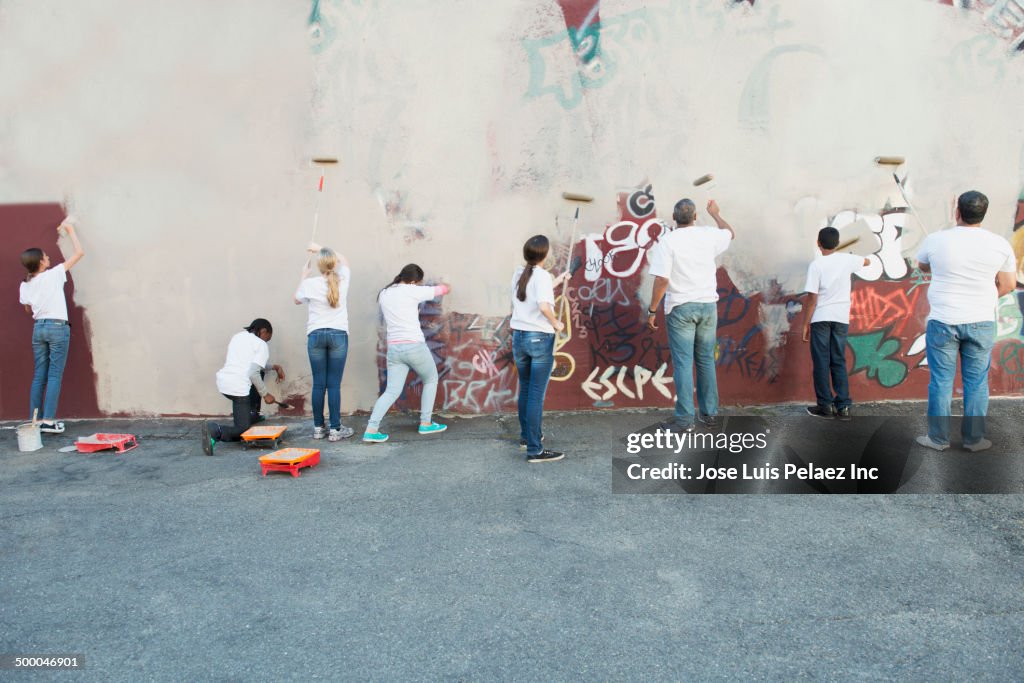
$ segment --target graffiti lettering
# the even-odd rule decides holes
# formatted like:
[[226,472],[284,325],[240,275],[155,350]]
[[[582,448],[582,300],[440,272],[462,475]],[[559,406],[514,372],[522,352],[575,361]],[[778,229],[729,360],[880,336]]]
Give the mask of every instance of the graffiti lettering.
[[[671,376],[664,377],[669,364],[663,362],[655,373],[639,365],[633,366],[633,384],[636,391],[631,390],[625,382],[628,370],[627,366],[609,366],[602,372],[600,367],[596,366],[581,386],[584,393],[594,401],[606,401],[620,393],[631,399],[636,398],[642,400],[644,396],[643,391],[645,385],[649,384],[667,399],[674,400],[674,394],[666,387],[673,382]],[[613,384],[611,377],[616,374],[616,379]]]

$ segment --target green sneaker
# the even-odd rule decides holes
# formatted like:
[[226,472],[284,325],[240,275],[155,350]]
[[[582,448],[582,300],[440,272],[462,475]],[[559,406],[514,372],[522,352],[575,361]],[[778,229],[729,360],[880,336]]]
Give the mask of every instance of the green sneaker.
[[211,424],[210,422],[204,422],[202,429],[202,445],[204,454],[208,456],[214,455],[214,451],[216,440],[212,435]]
[[385,442],[389,439],[389,435],[381,432],[364,432],[362,440],[367,443],[381,443]]
[[443,432],[447,429],[447,425],[440,424],[432,421],[431,424],[427,426],[421,424],[418,428],[418,434],[425,435]]

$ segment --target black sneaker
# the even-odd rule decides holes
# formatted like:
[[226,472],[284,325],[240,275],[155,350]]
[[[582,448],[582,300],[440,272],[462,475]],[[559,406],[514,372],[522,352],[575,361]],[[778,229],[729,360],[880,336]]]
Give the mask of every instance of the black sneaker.
[[217,431],[211,427],[215,424],[213,423],[204,421],[202,429],[202,445],[204,454],[208,456],[214,455],[214,451],[216,440],[213,434]]
[[809,415],[820,418],[831,419],[835,417],[834,409],[832,406],[824,407],[815,405],[817,406],[810,406],[806,407],[806,410]]
[[698,415],[699,421],[705,426],[710,429],[715,429],[719,428],[721,421],[717,415]]
[[838,409],[836,414],[837,418],[841,421],[849,421],[852,419],[849,407],[843,407]]
[[65,429],[64,423],[60,421],[55,421],[51,422],[40,422],[39,427],[41,432],[46,433],[59,434],[64,433]]
[[545,450],[540,454],[527,456],[527,462],[532,463],[551,462],[563,459],[566,455],[562,452],[549,450]]

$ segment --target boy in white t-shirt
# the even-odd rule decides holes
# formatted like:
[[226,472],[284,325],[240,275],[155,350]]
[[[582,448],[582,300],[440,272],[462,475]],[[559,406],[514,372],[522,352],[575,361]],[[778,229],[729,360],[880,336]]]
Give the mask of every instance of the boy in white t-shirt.
[[851,254],[835,252],[839,242],[839,231],[831,226],[819,230],[817,242],[821,255],[809,265],[805,289],[807,298],[802,340],[811,343],[811,351],[816,405],[805,410],[812,416],[831,419],[849,420],[851,403],[845,354],[850,315],[851,297],[851,275],[871,262],[867,258]]

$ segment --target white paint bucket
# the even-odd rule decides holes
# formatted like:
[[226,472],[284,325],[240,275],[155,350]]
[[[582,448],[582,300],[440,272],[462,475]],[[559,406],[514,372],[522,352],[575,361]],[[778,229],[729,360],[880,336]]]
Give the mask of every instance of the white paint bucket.
[[40,423],[36,422],[21,424],[17,428],[17,438],[19,451],[24,452],[30,452],[39,450],[43,447],[41,436]]

